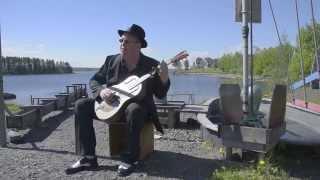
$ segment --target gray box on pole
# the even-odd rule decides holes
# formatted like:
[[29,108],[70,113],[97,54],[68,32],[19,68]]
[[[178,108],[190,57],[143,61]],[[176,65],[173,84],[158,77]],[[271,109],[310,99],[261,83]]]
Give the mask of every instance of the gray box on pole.
[[[252,21],[254,23],[261,23],[261,0],[253,0],[252,8],[253,12]],[[235,0],[235,21],[238,22],[242,22],[242,0]],[[250,22],[250,15],[251,17],[250,11],[251,13],[250,8],[251,7],[250,5],[252,0],[246,0],[247,6],[248,18],[248,22]]]

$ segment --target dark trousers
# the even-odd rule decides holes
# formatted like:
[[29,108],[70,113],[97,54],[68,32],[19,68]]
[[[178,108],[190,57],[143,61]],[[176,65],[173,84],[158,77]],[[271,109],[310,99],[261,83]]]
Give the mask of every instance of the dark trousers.
[[[95,151],[96,141],[95,133],[93,125],[93,119],[97,118],[94,111],[94,104],[95,100],[90,98],[84,98],[76,101],[75,106],[75,121],[78,121],[79,127],[79,138],[81,149],[81,155],[85,156],[86,155],[95,155]],[[143,127],[144,123],[147,118],[147,113],[143,107],[137,103],[133,102],[129,103],[122,113],[121,119],[124,119],[128,124],[128,147],[127,152],[130,159],[134,161],[138,159],[139,155],[140,133]]]

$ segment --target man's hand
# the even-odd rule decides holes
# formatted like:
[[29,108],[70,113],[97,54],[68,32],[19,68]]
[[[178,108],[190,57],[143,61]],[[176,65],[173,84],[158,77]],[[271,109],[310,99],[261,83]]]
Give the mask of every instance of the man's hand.
[[159,75],[161,80],[163,84],[167,83],[167,82],[169,78],[168,71],[168,67],[167,65],[163,60],[160,64],[160,68]]
[[100,95],[101,99],[107,102],[111,102],[114,96],[114,92],[111,90],[107,88],[104,89],[100,91]]

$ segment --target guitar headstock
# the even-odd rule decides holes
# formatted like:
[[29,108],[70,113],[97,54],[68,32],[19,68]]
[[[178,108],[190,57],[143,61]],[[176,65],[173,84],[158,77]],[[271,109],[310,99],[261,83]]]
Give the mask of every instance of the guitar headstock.
[[176,63],[181,60],[184,59],[189,56],[189,55],[185,49],[184,51],[182,51],[176,55],[172,58],[171,58],[169,63],[168,64],[168,65],[174,63]]
[[[189,55],[185,49],[184,51],[182,51],[177,54],[172,58],[171,57],[170,61],[166,64],[169,65],[173,63],[176,63],[181,60],[184,59],[189,56]],[[157,66],[159,67],[153,67],[151,73],[150,72],[151,76],[153,76],[158,73],[159,73],[159,71],[160,65]]]

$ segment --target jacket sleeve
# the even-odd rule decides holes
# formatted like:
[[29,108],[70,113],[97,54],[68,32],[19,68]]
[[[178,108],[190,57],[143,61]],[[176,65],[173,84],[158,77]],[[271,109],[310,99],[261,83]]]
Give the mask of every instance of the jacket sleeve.
[[99,71],[92,76],[89,82],[89,85],[93,95],[94,100],[95,99],[99,99],[100,97],[99,95],[101,90],[105,87],[102,86],[105,85],[107,80],[106,79],[106,74],[108,70],[109,60],[110,58],[107,57],[105,63],[100,67]]
[[154,89],[153,87],[153,92],[156,97],[160,99],[164,98],[167,94],[168,91],[170,87],[170,79],[168,79],[168,81],[164,84],[161,80],[159,75],[157,73],[154,77],[153,85]]

